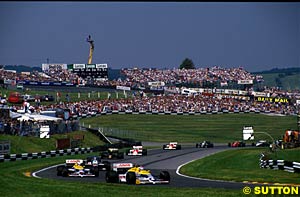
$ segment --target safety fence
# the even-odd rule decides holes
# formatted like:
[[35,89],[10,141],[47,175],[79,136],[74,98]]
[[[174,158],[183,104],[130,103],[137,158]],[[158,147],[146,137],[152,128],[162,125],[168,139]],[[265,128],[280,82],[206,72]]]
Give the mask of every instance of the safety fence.
[[277,170],[282,170],[293,173],[300,173],[300,163],[298,162],[294,162],[282,160],[266,160],[260,159],[260,168],[267,168]]
[[44,158],[55,157],[69,155],[73,155],[84,154],[93,152],[93,148],[87,147],[89,148],[75,148],[63,150],[59,150],[45,151],[37,153],[30,153],[12,154],[0,155],[0,162],[14,161],[23,160],[27,160]]

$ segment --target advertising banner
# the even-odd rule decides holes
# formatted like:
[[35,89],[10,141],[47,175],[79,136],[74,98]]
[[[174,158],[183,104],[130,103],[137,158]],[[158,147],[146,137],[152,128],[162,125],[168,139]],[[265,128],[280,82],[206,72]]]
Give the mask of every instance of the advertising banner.
[[108,68],[107,64],[96,64],[96,68]]
[[253,84],[253,80],[238,80],[238,84]]
[[290,101],[291,100],[287,98],[273,97],[255,97],[255,101],[263,102],[265,101],[273,103],[289,103]]

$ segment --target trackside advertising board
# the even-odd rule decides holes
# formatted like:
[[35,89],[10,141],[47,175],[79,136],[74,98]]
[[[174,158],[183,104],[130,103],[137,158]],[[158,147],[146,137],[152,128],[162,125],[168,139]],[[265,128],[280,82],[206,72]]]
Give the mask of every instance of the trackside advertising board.
[[278,103],[288,103],[286,104],[290,103],[290,99],[286,98],[276,97],[255,97],[255,101],[263,102]]

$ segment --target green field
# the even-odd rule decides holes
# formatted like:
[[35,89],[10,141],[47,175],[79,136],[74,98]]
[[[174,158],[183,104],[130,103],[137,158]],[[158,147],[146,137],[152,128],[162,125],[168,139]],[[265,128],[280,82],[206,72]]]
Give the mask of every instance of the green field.
[[[215,154],[211,156],[190,163],[184,166],[180,169],[180,173],[195,177],[199,177],[203,178],[225,180],[233,180],[241,182],[243,181],[260,182],[280,183],[291,184],[300,184],[299,174],[287,172],[279,170],[263,169],[259,167],[259,159],[260,153],[267,151],[268,148],[260,148],[258,149],[248,149],[230,150]],[[282,150],[277,150],[276,154],[272,154],[273,159],[281,159],[289,161],[300,161],[300,148],[296,149]]]
[[105,144],[104,143],[103,141],[102,141],[96,136],[89,132],[85,131],[78,131],[74,132],[65,134],[57,134],[53,135],[48,139],[41,139],[38,137],[17,136],[5,135],[0,135],[0,140],[10,140],[11,146],[11,154],[22,153],[29,153],[40,152],[45,151],[56,150],[56,140],[58,139],[67,138],[67,137],[71,138],[71,140],[74,135],[84,135],[84,139],[82,142],[81,147],[92,147]]
[[[212,115],[186,116],[160,115],[109,115],[96,117],[85,119],[81,119],[81,124],[95,128],[104,128],[104,132],[107,134],[122,137],[133,138],[137,140],[144,141],[167,142],[171,141],[186,142],[198,142],[204,140],[211,140],[212,142],[227,143],[236,140],[242,140],[242,131],[244,126],[254,126],[254,132],[267,132],[275,139],[281,139],[286,129],[297,129],[296,118],[295,116],[286,116],[282,117],[278,116],[270,116],[259,114],[214,114]],[[266,134],[255,134],[255,141],[261,139],[271,140]]]

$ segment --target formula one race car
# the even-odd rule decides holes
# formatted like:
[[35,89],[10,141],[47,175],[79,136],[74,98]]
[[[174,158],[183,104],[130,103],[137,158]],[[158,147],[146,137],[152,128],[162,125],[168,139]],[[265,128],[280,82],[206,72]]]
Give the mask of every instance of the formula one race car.
[[68,161],[67,159],[65,165],[61,165],[57,167],[57,176],[61,176],[65,177],[70,176],[82,177],[89,176],[93,176],[98,177],[99,175],[98,163],[95,162],[91,165],[84,165],[84,160],[78,159],[69,159]]
[[166,150],[180,150],[181,149],[181,145],[178,145],[177,142],[171,142],[168,144],[163,145],[163,149]]
[[213,143],[212,143],[209,141],[204,141],[201,143],[196,143],[196,148],[213,148],[214,147]]
[[134,156],[139,155],[137,156],[147,155],[147,149],[143,149],[143,146],[133,146],[133,148],[128,150],[126,153],[126,155]]
[[109,171],[111,169],[111,165],[110,162],[106,161],[102,161],[100,157],[98,156],[91,156],[87,157],[87,158],[84,162],[86,167],[87,166],[92,165],[98,163],[98,167],[99,171]]
[[146,170],[139,166],[135,166],[131,163],[114,163],[112,167],[112,171],[108,171],[106,174],[106,182],[111,183],[117,183],[138,184],[166,184],[170,183],[170,175],[168,171],[161,171],[158,177],[151,174],[150,170]]
[[270,143],[265,140],[260,140],[254,145],[257,147],[269,147],[271,143]]
[[104,159],[124,159],[124,153],[118,151],[120,150],[117,148],[108,148],[108,150],[101,153],[101,158]]
[[242,141],[236,141],[232,143],[228,143],[228,146],[231,147],[245,147],[245,143]]

